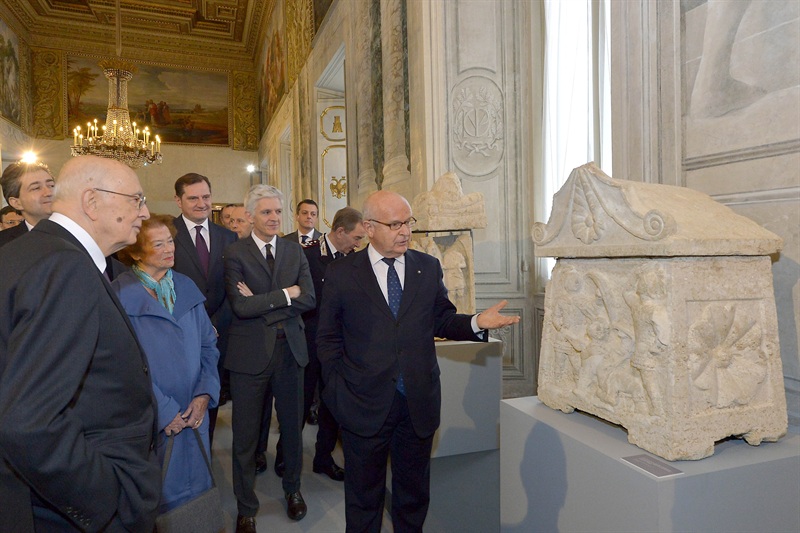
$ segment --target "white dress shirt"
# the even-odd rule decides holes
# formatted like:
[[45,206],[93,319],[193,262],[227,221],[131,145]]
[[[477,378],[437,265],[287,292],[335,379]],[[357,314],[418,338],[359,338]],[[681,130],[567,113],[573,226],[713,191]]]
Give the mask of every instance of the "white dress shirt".
[[204,238],[206,246],[208,247],[210,253],[210,237],[209,222],[208,218],[204,220],[201,224],[194,223],[183,215],[181,217],[186,225],[193,243],[196,247],[196,238],[197,232],[194,228],[198,225],[202,227],[201,232]]
[[76,238],[87,251],[100,272],[105,272],[107,265],[106,258],[99,246],[84,228],[65,215],[60,213],[55,212],[50,215],[49,220],[60,225]]
[[[367,249],[371,265],[384,298],[388,302],[388,297],[387,276],[389,266],[383,260],[383,256],[373,248],[370,243]],[[395,258],[394,266],[399,278],[401,286],[404,288],[405,271],[405,256]],[[471,323],[473,331],[483,338],[481,329],[477,324],[477,314],[472,316]]]
[[[277,235],[273,236],[272,240],[268,242],[262,241],[256,234],[254,230],[251,234],[253,240],[257,246],[266,261],[266,246],[267,244],[271,245],[271,251],[274,259],[277,259],[276,252]],[[282,288],[288,305],[291,306],[291,299],[286,288]]]

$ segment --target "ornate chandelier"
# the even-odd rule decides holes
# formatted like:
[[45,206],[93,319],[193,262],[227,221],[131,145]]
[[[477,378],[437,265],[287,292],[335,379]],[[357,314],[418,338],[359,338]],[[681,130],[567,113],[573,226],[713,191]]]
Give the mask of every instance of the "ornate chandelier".
[[132,168],[138,168],[144,165],[155,163],[160,164],[162,160],[160,136],[156,135],[150,141],[151,133],[148,127],[140,130],[135,122],[131,123],[128,107],[127,85],[137,70],[135,65],[120,59],[100,61],[100,65],[109,83],[108,104],[106,124],[98,128],[98,121],[88,122],[85,134],[79,125],[73,129],[73,144],[71,148],[72,156],[92,155],[119,160]]

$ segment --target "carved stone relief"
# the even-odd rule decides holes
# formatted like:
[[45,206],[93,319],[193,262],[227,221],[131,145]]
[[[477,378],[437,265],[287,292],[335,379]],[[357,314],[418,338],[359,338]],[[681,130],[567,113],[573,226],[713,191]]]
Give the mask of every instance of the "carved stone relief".
[[239,150],[254,151],[258,149],[258,105],[255,73],[235,71],[232,75],[233,83],[234,134],[233,139],[233,150]]
[[[548,406],[568,412],[577,408],[626,427],[629,441],[668,460],[699,459],[713,454],[715,441],[731,436],[743,437],[750,445],[779,439],[787,431],[787,415],[769,254],[781,247],[779,238],[705,197],[688,203],[682,188],[640,183],[626,191],[627,185],[597,173],[593,166],[578,168],[554,199],[554,212],[550,222],[537,228],[537,256],[559,255],[546,295],[539,377],[539,398]],[[641,225],[656,203],[663,207],[657,217],[663,223],[656,239]],[[729,232],[730,242],[724,244],[709,236]],[[714,213],[714,218],[697,222],[698,213]],[[603,242],[616,234],[613,248]],[[715,252],[737,249],[735,254]],[[691,249],[693,254],[679,253]]]
[[430,191],[421,193],[414,198],[412,210],[417,220],[417,229],[429,231],[484,228],[488,225],[485,210],[485,200],[482,194],[476,192],[465,195],[458,177],[454,172],[448,172],[439,178],[434,184]]
[[463,80],[454,87],[451,98],[452,116],[452,130],[451,145],[453,153],[453,160],[459,169],[471,175],[479,176],[488,174],[496,169],[502,160],[504,149],[503,100],[502,93],[495,83],[488,78],[475,76]]
[[427,253],[437,258],[442,266],[444,283],[448,290],[448,295],[451,301],[456,307],[459,313],[471,314],[476,312],[475,293],[473,242],[470,232],[446,232],[414,233],[410,248]]
[[478,228],[485,228],[487,224],[484,196],[480,193],[464,194],[459,178],[454,172],[447,172],[436,181],[430,191],[421,193],[415,197],[412,203],[412,211],[417,221],[416,230],[424,233],[415,233],[412,243],[412,247],[437,257],[442,266],[445,285],[448,289],[450,298],[460,313],[474,313],[476,305],[475,300],[475,278],[473,240],[471,231],[463,231]]

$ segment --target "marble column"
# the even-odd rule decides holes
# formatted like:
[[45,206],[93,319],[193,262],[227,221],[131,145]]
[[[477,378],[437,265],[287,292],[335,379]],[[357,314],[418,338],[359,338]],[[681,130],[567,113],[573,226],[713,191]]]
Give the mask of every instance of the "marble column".
[[382,188],[394,190],[409,197],[411,190],[411,174],[409,168],[409,162],[406,152],[404,105],[404,88],[403,67],[404,63],[402,7],[402,0],[381,0],[381,31],[383,84],[384,162]]
[[358,199],[357,206],[361,206],[365,198],[372,192],[377,190],[376,175],[373,156],[373,113],[371,76],[363,74],[372,70],[371,42],[373,27],[370,12],[370,2],[363,1],[354,3],[356,33],[355,62],[360,66],[361,74],[357,80],[356,108],[358,129],[357,141],[358,155],[358,170],[357,191],[351,191],[352,196]]

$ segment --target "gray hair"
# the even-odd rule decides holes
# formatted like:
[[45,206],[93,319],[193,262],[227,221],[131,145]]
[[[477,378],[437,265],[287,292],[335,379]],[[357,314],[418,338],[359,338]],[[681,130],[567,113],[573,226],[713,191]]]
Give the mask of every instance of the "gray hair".
[[282,192],[273,186],[264,184],[256,184],[251,187],[244,198],[244,204],[246,211],[252,215],[254,211],[256,203],[263,198],[278,198],[282,207],[284,202],[284,197]]

